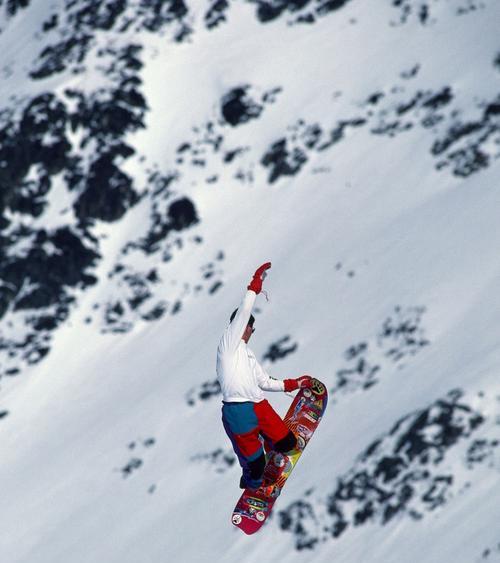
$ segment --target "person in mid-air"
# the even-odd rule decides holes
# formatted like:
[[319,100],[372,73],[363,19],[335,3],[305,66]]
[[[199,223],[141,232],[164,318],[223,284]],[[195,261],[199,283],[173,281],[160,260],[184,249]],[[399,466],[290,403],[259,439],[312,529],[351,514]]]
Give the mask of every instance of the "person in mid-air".
[[268,375],[258,362],[254,354],[247,345],[255,329],[252,311],[256,296],[261,292],[263,281],[272,263],[268,262],[257,269],[248,287],[240,307],[232,313],[229,324],[221,337],[217,351],[217,375],[223,395],[222,419],[225,430],[232,443],[243,472],[240,482],[240,488],[256,489],[261,485],[266,461],[263,445],[263,441],[276,452],[287,453],[296,447],[296,438],[264,397],[263,391],[283,391],[288,392],[301,388],[312,386],[312,378],[306,375],[293,379],[277,380]]

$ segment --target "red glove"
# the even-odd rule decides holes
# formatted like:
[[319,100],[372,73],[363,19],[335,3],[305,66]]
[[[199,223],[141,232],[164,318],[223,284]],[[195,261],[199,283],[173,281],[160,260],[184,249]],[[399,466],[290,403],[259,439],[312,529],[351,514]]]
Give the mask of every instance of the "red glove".
[[255,272],[253,277],[250,283],[246,289],[251,290],[258,294],[262,291],[262,284],[263,280],[267,274],[266,271],[271,267],[271,263],[267,262],[259,267]]
[[305,375],[295,379],[284,379],[284,387],[285,392],[289,392],[301,388],[312,388],[312,379],[309,375]]

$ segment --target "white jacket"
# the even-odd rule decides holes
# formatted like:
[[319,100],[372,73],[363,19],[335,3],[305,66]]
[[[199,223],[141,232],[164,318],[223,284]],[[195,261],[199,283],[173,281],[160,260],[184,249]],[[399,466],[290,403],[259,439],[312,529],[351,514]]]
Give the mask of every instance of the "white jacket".
[[217,351],[217,360],[216,369],[223,396],[223,401],[230,402],[242,402],[246,401],[259,402],[264,399],[263,391],[284,391],[284,382],[273,378],[260,366],[254,354],[242,339],[243,334],[248,323],[256,297],[256,292],[248,290],[233,320],[228,326],[221,337]]

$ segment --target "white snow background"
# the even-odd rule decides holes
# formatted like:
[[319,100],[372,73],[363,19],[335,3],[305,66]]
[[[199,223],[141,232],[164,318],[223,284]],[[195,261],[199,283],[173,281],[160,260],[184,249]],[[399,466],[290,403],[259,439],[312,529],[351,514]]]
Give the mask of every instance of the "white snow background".
[[[175,190],[192,198],[201,222],[187,230],[184,244],[162,268],[156,295],[170,302],[172,292],[183,296],[181,310],[152,322],[135,320],[130,331],[103,333],[92,307],[118,291],[107,275],[124,243],[140,234],[149,215],[148,199],[142,200],[116,223],[97,222],[94,232],[101,240],[102,258],[94,272],[100,282],[80,293],[68,319],[54,334],[51,351],[44,360],[1,382],[0,406],[10,414],[0,421],[0,562],[11,563],[306,562],[451,562],[500,561],[500,453],[495,448],[479,468],[467,466],[465,442],[449,448],[439,470],[454,477],[443,504],[412,519],[403,511],[384,525],[376,517],[333,538],[327,531],[326,499],[371,443],[388,433],[402,417],[428,407],[454,389],[462,389],[464,402],[485,417],[476,437],[500,441],[500,203],[499,134],[481,148],[491,156],[490,166],[464,177],[452,174],[452,165],[439,169],[430,150],[437,135],[443,136],[456,108],[463,122],[478,120],[485,105],[500,93],[500,69],[493,64],[500,49],[500,3],[496,1],[441,0],[428,3],[432,21],[423,26],[416,15],[423,2],[403,2],[414,9],[403,23],[396,3],[355,0],[309,24],[289,25],[291,14],[264,24],[255,19],[255,5],[233,1],[225,22],[213,32],[201,26],[202,2],[191,2],[193,35],[180,44],[164,33],[132,34],[132,40],[143,45],[141,78],[148,107],[145,128],[126,138],[144,158],[131,158],[124,168],[141,186],[148,166],[157,163],[165,173],[176,168],[177,148],[210,120],[220,124],[220,98],[231,88],[251,84],[254,94],[282,88],[257,118],[236,127],[222,126],[225,148],[248,147],[235,166],[225,166],[216,154],[205,153],[206,167],[185,164]],[[220,395],[188,405],[188,392],[215,378],[215,354],[219,338],[257,266],[268,260],[273,264],[265,285],[270,301],[259,295],[252,348],[261,359],[271,343],[289,334],[298,350],[265,367],[278,379],[310,373],[330,388],[330,402],[321,424],[275,505],[273,517],[256,536],[247,537],[231,526],[230,515],[240,493],[238,464],[218,466],[202,455],[230,448],[220,421]],[[41,81],[30,81],[26,71],[42,45],[36,31],[47,14],[45,3],[35,3],[4,22],[0,36],[2,102],[47,91],[61,92],[68,87],[90,89],[100,78],[90,60],[84,73],[64,72]],[[271,181],[259,157],[301,120],[330,132],[342,120],[366,117],[368,125],[345,128],[343,140],[327,149],[312,151],[298,173]],[[416,110],[415,126],[392,136],[372,134],[379,121],[394,119],[396,105],[420,92],[436,92],[450,86],[454,98],[442,124],[422,128],[425,107]],[[379,339],[383,322],[399,309],[402,313],[422,307],[421,326],[428,344],[394,362]],[[369,343],[369,363],[380,365],[375,386],[337,389],[337,372],[347,366],[346,349],[361,342]],[[317,510],[311,534],[319,539],[312,548],[296,549],[295,535],[281,529],[279,511],[306,497]],[[50,206],[34,223],[55,229],[72,200],[62,181],[50,193]],[[223,285],[215,293],[190,291],[205,266],[223,252],[218,268]],[[291,399],[283,394],[269,394],[268,399],[283,415]],[[135,457],[143,463],[128,475],[122,469]],[[379,104],[366,104],[375,92],[385,93]],[[63,2],[50,2],[52,10],[63,10]],[[247,181],[234,177],[239,165]],[[402,78],[418,65],[415,76]]]

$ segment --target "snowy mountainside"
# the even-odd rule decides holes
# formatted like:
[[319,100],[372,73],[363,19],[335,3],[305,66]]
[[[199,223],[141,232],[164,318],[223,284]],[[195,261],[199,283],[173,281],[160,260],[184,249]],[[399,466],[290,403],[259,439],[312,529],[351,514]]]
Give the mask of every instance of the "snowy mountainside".
[[[500,6],[493,0],[387,0],[376,7],[363,0],[210,2],[55,0],[47,4],[13,0],[0,2],[1,89],[0,95],[0,420],[2,500],[0,559],[9,562],[265,561],[285,557],[291,561],[500,561],[499,513],[500,425],[498,280],[500,115]],[[274,264],[266,284],[270,299],[259,296],[252,347],[273,376],[284,378],[310,372],[328,385],[331,398],[324,420],[277,503],[272,519],[257,536],[248,538],[233,529],[228,518],[239,495],[239,468],[220,423],[220,391],[214,374],[217,341],[256,266],[269,259]],[[268,397],[283,415],[290,399],[281,393]]]

